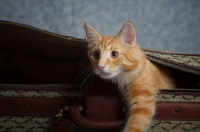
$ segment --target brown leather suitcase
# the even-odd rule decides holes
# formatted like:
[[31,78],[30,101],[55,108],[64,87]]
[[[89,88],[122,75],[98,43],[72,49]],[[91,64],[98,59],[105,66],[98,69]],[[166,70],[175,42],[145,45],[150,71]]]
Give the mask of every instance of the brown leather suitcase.
[[[122,101],[116,86],[99,78],[93,78],[91,72],[88,68],[90,65],[87,55],[87,42],[83,39],[78,39],[67,36],[63,36],[25,25],[6,21],[0,21],[0,131],[20,131],[43,132],[53,131],[60,132],[65,131],[69,132],[94,131],[111,131],[116,132],[121,130],[125,122],[126,114],[126,108]],[[156,110],[156,114],[148,131],[155,132],[160,131],[189,132],[193,131],[200,132],[200,55],[184,54],[158,51],[143,49],[150,60],[167,67],[172,70],[179,88],[174,90],[162,90],[157,97]]]

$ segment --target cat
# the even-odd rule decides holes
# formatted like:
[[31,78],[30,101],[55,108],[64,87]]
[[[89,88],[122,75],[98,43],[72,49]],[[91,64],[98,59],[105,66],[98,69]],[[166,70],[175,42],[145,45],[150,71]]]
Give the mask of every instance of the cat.
[[139,46],[136,41],[136,32],[134,27],[130,19],[123,25],[117,36],[103,36],[92,27],[84,22],[84,26],[86,34],[88,45],[88,51],[87,53],[95,74],[99,75],[103,79],[109,80],[118,85],[120,91],[123,95],[124,100],[127,104],[128,112],[127,111],[128,116],[124,129],[121,131],[126,132],[143,132],[147,131],[155,112],[155,99],[157,94],[161,88],[175,88],[174,80],[171,74],[164,67],[158,66],[152,62],[148,60],[145,54]]

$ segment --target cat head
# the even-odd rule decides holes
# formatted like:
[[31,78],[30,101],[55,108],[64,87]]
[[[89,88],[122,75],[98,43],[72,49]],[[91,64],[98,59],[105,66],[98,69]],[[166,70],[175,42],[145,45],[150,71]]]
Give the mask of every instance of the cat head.
[[92,27],[86,23],[84,23],[84,26],[88,43],[88,56],[90,60],[93,67],[93,71],[102,78],[107,79],[119,78],[123,77],[124,78],[128,75],[136,73],[139,67],[139,62],[141,58],[143,55],[139,47],[136,42],[136,34],[135,29],[132,23],[131,23],[129,19],[123,26],[119,32],[118,35],[114,36],[104,36],[102,35]]

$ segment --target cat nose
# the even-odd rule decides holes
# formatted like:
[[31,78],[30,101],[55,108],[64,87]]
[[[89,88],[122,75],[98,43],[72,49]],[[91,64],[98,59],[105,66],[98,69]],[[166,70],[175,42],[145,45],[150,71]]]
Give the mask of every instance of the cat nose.
[[102,71],[105,67],[106,66],[98,66],[98,68]]

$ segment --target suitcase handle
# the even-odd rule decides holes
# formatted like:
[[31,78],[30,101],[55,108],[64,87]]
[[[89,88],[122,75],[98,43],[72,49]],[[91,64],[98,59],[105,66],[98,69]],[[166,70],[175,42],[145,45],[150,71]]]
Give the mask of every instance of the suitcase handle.
[[99,120],[89,119],[85,117],[81,114],[80,107],[79,105],[70,105],[69,112],[73,121],[80,126],[91,129],[102,129],[100,130],[105,129],[122,129],[124,124],[125,123],[123,119],[109,120]]

